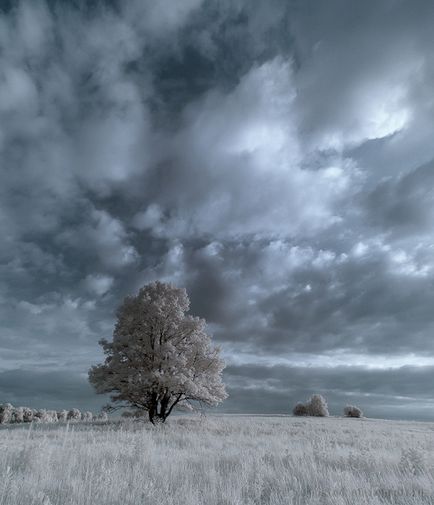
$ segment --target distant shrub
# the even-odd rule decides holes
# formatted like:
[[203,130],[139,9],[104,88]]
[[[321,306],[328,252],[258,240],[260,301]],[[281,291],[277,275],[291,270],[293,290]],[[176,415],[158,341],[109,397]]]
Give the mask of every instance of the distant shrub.
[[12,413],[10,422],[15,423],[23,423],[24,421],[23,416],[24,418],[24,411],[23,407],[15,407],[12,409]]
[[57,412],[57,417],[59,422],[66,422],[68,418],[68,411],[66,410],[62,410]]
[[81,414],[81,413],[78,409],[74,408],[68,412],[68,414],[67,419],[71,421],[80,421],[82,417]]
[[8,404],[1,405],[0,408],[0,424],[5,424],[10,423],[12,419],[13,407],[10,403],[6,403]]
[[58,422],[58,416],[56,411],[52,410],[48,410],[47,413],[47,422],[54,423]]
[[355,406],[349,405],[347,405],[344,409],[344,416],[349,417],[359,418],[363,417],[363,413],[361,409]]
[[293,415],[298,416],[312,416],[325,417],[329,416],[329,413],[327,403],[324,397],[315,393],[306,404],[300,402],[296,404],[293,410]]
[[105,411],[101,411],[96,418],[99,421],[106,422],[108,419],[108,415]]
[[313,394],[308,405],[309,415],[313,416],[324,417],[328,417],[329,415],[328,406],[326,401],[323,396],[318,394]]
[[87,411],[82,414],[82,420],[88,422],[93,420],[93,416],[92,412],[88,411]]
[[23,421],[24,423],[31,422],[33,421],[34,413],[32,409],[27,407],[24,407],[23,410]]
[[35,411],[34,410],[33,421],[36,422],[45,423],[49,422],[49,416],[46,410],[44,409],[40,409]]
[[300,402],[299,402],[294,406],[293,411],[293,415],[296,416],[308,416],[309,414],[308,410],[307,405],[304,404]]

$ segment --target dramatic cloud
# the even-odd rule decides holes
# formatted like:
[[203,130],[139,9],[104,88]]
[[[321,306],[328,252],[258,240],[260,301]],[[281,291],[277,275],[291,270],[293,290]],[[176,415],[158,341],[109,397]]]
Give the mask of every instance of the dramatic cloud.
[[231,397],[222,407],[228,411],[288,412],[292,404],[318,391],[328,397],[335,414],[346,403],[359,403],[369,416],[430,418],[434,413],[430,399],[433,370],[434,240],[433,230],[434,132],[432,1],[382,0],[374,3],[348,2],[226,0],[66,2],[21,0],[0,5],[0,235],[0,401],[86,408],[103,403],[86,385],[86,372],[100,357],[97,340],[111,335],[116,307],[123,297],[155,278],[188,287],[193,313],[205,317],[228,362],[226,377]]

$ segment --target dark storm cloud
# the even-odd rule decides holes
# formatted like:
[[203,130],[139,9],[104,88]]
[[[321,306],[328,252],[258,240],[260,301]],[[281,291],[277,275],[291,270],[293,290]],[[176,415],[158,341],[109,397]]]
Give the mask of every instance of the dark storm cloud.
[[434,185],[434,161],[410,171],[402,176],[392,178],[390,177],[378,184],[374,190],[368,194],[365,203],[368,216],[373,224],[381,229],[394,235],[396,239],[400,240],[403,228],[405,235],[430,235],[433,221],[434,197],[432,189]]
[[[294,397],[290,382],[304,396],[316,389],[329,394],[332,405],[338,404],[342,395],[370,395],[371,414],[383,413],[382,404],[393,405],[399,415],[410,417],[416,410],[426,417],[424,380],[430,380],[434,298],[432,212],[434,109],[431,85],[434,76],[432,2],[384,0],[380,2],[223,1],[29,2],[3,4],[0,16],[0,230],[3,238],[0,250],[0,389],[4,398],[30,398],[32,386],[40,402],[55,402],[55,389],[48,384],[50,373],[71,381],[67,397],[90,402],[84,379],[87,369],[100,358],[97,339],[110,336],[116,304],[146,282],[157,278],[188,287],[194,313],[206,318],[231,367],[227,372],[232,397],[226,408],[278,412],[285,397]],[[270,365],[284,358],[292,362],[291,368],[262,367],[261,358]],[[295,365],[316,354],[319,358],[311,367]],[[358,362],[350,378],[341,362]],[[242,367],[242,377],[234,368],[247,360],[257,364]],[[18,378],[20,371],[27,373],[28,385]]]

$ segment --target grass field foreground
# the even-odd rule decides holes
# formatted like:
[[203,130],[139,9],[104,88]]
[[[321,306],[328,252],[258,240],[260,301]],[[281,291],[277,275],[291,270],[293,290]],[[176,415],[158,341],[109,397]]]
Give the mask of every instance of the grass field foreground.
[[0,505],[227,505],[256,504],[260,505],[323,504],[337,505],[372,504],[417,505],[434,503],[434,424],[363,419],[211,416],[206,418],[174,417],[165,425],[156,428],[140,422],[17,426],[0,428]]

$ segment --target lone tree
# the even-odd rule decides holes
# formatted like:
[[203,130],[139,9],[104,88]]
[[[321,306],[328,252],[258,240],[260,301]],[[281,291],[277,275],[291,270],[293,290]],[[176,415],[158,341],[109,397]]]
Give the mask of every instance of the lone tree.
[[205,320],[185,314],[189,308],[189,299],[185,290],[158,281],[144,286],[137,295],[127,297],[119,308],[112,343],[104,339],[100,341],[106,356],[104,363],[90,368],[89,379],[99,393],[111,393],[111,401],[122,407],[129,407],[148,412],[149,420],[154,424],[165,421],[175,407],[195,400],[211,406],[218,404],[227,397],[221,375],[224,365],[219,356],[219,348],[212,347],[210,336],[205,332]]

